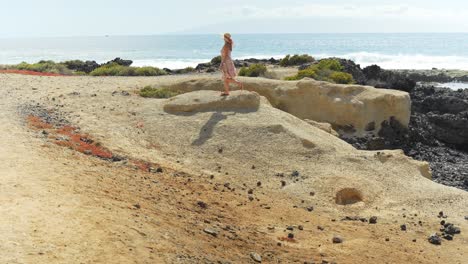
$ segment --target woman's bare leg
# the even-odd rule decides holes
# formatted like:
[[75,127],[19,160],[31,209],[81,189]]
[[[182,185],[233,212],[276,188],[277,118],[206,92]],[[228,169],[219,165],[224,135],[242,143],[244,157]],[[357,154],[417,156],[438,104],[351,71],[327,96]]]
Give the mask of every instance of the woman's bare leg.
[[232,82],[239,86],[240,90],[243,90],[243,83],[234,79],[230,79],[230,82]]
[[229,94],[230,92],[229,87],[230,79],[226,78],[224,80],[224,86],[225,92],[222,94]]

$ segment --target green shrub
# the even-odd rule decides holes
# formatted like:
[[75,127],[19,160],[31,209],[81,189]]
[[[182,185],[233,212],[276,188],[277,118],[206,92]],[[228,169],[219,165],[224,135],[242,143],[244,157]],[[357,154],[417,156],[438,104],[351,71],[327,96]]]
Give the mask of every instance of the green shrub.
[[296,75],[284,78],[287,80],[300,80],[307,77],[322,81],[326,81],[341,84],[351,84],[355,82],[352,75],[341,71],[344,69],[340,62],[336,59],[323,59],[317,63],[312,65],[305,69],[299,71]]
[[216,64],[214,65],[220,64],[222,60],[221,56],[217,56],[215,57],[211,60],[211,64]]
[[85,76],[88,74],[85,72],[80,71],[76,71],[72,74],[79,76]]
[[286,67],[287,66],[293,66],[302,65],[302,64],[314,62],[316,60],[311,56],[306,54],[300,55],[295,54],[295,55],[292,56],[288,55],[280,61],[280,66]]
[[30,71],[43,72],[61,74],[68,75],[72,74],[72,71],[67,68],[64,64],[60,63],[56,63],[52,61],[46,61],[42,60],[37,63],[31,64],[24,62],[21,63],[13,67],[19,70],[26,70]]
[[159,68],[153,67],[135,67],[123,66],[116,63],[109,63],[102,66],[92,71],[89,75],[96,76],[155,76],[164,75],[167,73]]
[[349,84],[354,83],[354,80],[352,75],[348,73],[342,72],[333,72],[330,76],[329,78],[334,82],[338,84]]
[[262,64],[253,64],[248,67],[242,67],[240,70],[239,75],[241,76],[254,77],[258,77],[265,74],[267,70],[266,66]]
[[311,66],[317,67],[315,68],[322,70],[341,71],[343,70],[343,67],[339,61],[340,60],[334,59],[322,59],[324,60],[320,60],[317,64]]
[[154,67],[146,66],[148,67],[142,67],[136,68],[135,73],[135,75],[140,76],[154,76],[165,75],[166,73],[166,72],[158,68]]
[[150,86],[146,86],[139,92],[140,96],[147,98],[169,98],[177,95],[181,93],[179,92],[173,91],[166,88],[155,88]]
[[95,76],[122,76],[121,73],[123,73],[123,72],[126,67],[115,63],[111,63],[102,66],[94,70],[90,73],[90,75]]
[[195,68],[191,67],[187,67],[183,69],[174,70],[173,73],[178,74],[185,74],[190,73],[195,71]]

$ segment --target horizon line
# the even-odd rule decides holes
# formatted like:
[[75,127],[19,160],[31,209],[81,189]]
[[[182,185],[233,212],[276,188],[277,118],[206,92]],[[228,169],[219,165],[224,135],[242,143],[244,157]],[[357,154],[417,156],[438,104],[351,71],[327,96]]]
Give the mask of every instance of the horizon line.
[[[88,35],[73,35],[65,36],[67,35],[47,36],[10,36],[6,37],[0,36],[0,39],[27,39],[50,38],[62,38],[97,37],[137,37],[160,36],[197,36],[218,35],[224,33],[192,33],[169,32],[165,33],[138,34],[118,34]],[[326,35],[339,34],[343,35],[362,34],[468,34],[468,32],[305,32],[301,33],[297,32],[275,33],[271,32],[257,33],[251,33],[231,32],[231,34],[240,35],[304,35],[308,34],[313,35]]]

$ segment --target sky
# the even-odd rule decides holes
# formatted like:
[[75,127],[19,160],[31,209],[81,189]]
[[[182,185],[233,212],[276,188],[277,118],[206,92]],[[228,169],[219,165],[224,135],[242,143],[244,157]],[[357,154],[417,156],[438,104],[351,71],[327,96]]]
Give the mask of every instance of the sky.
[[468,0],[447,0],[443,1],[425,0],[267,0],[88,0],[24,0],[20,1],[0,0],[0,38],[29,37],[84,36],[121,35],[186,34],[206,34],[227,32],[238,33],[340,33],[423,32],[468,32]]

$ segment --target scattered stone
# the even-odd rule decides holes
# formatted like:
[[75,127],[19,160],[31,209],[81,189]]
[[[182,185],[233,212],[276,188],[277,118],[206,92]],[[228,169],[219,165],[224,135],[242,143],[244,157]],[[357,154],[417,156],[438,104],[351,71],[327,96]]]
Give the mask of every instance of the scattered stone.
[[450,223],[445,223],[443,232],[450,235],[458,234],[462,233],[461,232],[460,228],[457,227]]
[[389,238],[385,238],[385,242],[386,240],[387,242],[391,240]]
[[135,208],[140,209],[141,208],[140,204],[134,204],[134,206]]
[[310,196],[315,196],[315,192],[310,192]]
[[441,236],[445,239],[448,240],[453,240],[453,235],[452,235],[445,233]]
[[162,173],[163,171],[163,169],[159,167],[157,168],[150,167],[149,170],[149,172],[154,173]]
[[317,228],[318,230],[323,231],[324,229],[325,228],[321,226],[317,226]]
[[217,237],[219,233],[218,231],[210,228],[205,228],[203,231],[206,233],[215,237]]
[[400,226],[400,229],[403,231],[407,231],[407,227],[406,224],[404,224]]
[[219,154],[223,153],[223,149],[221,148],[219,148],[218,151],[218,153],[221,153]]
[[298,229],[302,231],[304,228],[301,224],[300,226],[299,224]]
[[376,224],[377,222],[377,217],[376,216],[372,216],[369,220],[369,223],[372,224]]
[[314,208],[313,206],[310,206],[306,208],[307,210],[307,211],[311,212],[315,209]]
[[294,230],[293,226],[288,226],[286,229],[290,231],[293,231]]
[[344,242],[343,241],[343,239],[339,236],[334,236],[332,240],[332,242],[336,244]]
[[257,187],[261,187],[262,183],[260,181],[258,182],[257,183]]
[[290,239],[294,239],[294,234],[292,233],[288,233],[288,238]]
[[253,194],[253,189],[249,189],[248,192],[248,194]]
[[259,254],[255,252],[251,252],[250,255],[250,256],[255,262],[260,263],[262,262],[262,258]]
[[365,222],[369,221],[365,218],[357,216],[347,216],[342,219],[340,220],[343,221],[358,221]]
[[256,169],[255,165],[252,165],[251,169],[253,170]]
[[205,209],[209,208],[208,207],[208,205],[204,202],[202,201],[198,201],[197,204],[200,208]]
[[441,240],[440,236],[436,233],[435,233],[431,235],[430,235],[428,239],[428,241],[432,244],[437,245],[441,245],[442,240]]
[[413,239],[412,242],[417,242],[417,239]]
[[464,219],[467,220],[468,220],[468,216],[465,216]]
[[283,179],[281,182],[281,186],[283,187],[286,186],[286,183]]
[[291,175],[293,177],[299,177],[300,175],[301,174],[297,171],[293,171]]

